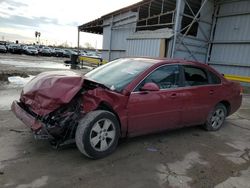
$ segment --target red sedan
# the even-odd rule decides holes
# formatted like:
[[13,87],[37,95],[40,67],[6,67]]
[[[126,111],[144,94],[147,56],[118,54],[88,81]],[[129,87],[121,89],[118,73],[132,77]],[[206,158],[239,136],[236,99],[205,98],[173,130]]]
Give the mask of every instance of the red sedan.
[[104,157],[113,152],[116,148],[120,137],[130,137],[164,131],[170,129],[192,126],[197,125],[202,125],[206,130],[215,131],[221,128],[226,117],[238,110],[242,101],[242,92],[239,84],[228,80],[209,66],[201,63],[179,60],[175,60],[140,58],[122,58],[109,63],[98,68],[83,76],[78,75],[72,72],[49,72],[41,73],[27,84],[23,89],[21,94],[20,101],[14,101],[12,105],[12,110],[18,118],[31,128],[36,138],[41,139],[49,139],[52,144],[57,147],[68,143],[75,142],[78,148],[82,153],[91,158],[99,158]]

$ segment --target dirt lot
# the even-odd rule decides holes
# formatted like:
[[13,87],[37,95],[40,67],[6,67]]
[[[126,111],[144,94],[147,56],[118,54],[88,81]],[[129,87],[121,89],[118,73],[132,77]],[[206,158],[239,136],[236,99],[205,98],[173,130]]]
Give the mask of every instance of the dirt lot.
[[[22,84],[9,84],[1,81],[0,95],[0,187],[34,188],[47,187],[121,187],[143,188],[150,187],[215,187],[219,188],[226,187],[241,187],[245,188],[250,187],[250,95],[245,95],[241,109],[235,114],[227,118],[224,126],[219,132],[207,132],[199,127],[187,128],[176,130],[154,135],[140,137],[121,141],[116,152],[109,157],[99,160],[91,160],[83,156],[74,145],[58,150],[53,150],[47,142],[34,140],[30,132],[9,110],[11,101],[17,98],[21,90]],[[4,73],[9,72],[13,75],[17,72],[21,74],[34,75],[45,70],[54,70],[54,69],[31,67],[18,67],[14,65],[1,64],[12,59],[17,62],[22,61],[27,63],[37,61],[41,64],[45,62],[63,63],[63,59],[20,56],[0,55],[0,70]],[[84,73],[86,69],[77,71]]]

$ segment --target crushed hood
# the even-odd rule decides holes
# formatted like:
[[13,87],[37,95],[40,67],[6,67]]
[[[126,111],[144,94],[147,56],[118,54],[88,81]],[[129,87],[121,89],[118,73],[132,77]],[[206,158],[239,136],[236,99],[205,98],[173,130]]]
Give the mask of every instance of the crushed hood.
[[24,103],[34,112],[39,115],[45,115],[53,111],[64,104],[69,103],[74,96],[79,92],[82,87],[83,82],[83,78],[82,76],[71,71],[55,71],[51,72],[45,72],[38,75],[25,85],[22,91],[20,101]]

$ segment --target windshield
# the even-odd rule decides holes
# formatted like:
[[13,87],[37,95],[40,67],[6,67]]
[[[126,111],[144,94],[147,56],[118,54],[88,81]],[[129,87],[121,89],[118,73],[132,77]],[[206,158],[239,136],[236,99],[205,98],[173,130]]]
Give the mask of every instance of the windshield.
[[120,92],[133,80],[140,74],[152,65],[153,60],[147,59],[139,59],[128,58],[124,59],[120,59],[113,61],[94,70],[86,74],[85,76],[90,79],[104,85],[112,90]]

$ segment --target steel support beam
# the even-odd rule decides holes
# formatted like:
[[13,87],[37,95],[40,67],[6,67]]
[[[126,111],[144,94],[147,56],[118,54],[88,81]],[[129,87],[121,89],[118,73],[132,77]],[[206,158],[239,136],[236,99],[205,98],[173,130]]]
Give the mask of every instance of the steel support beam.
[[[189,8],[193,16],[193,19],[191,23],[183,29],[183,27],[176,36],[175,42],[174,46],[176,46],[177,39],[179,38],[177,50],[179,49],[181,45],[185,47],[190,54],[189,58],[190,57],[191,57],[195,60],[197,60],[197,57],[196,59],[195,55],[184,42],[184,40],[187,36],[188,32],[190,31],[192,27],[195,22],[199,22],[198,16],[199,17],[201,12],[205,6],[208,1],[209,0],[204,0],[202,3],[200,8],[196,14],[194,12],[191,7],[186,0],[184,0],[185,5]],[[199,28],[201,32],[204,36],[206,39],[206,45],[208,45],[209,39],[205,35],[204,30],[199,27]],[[185,30],[186,29],[187,29],[183,35],[181,35],[181,31]],[[179,35],[180,37],[180,38],[178,37]],[[174,51],[176,50],[175,48]]]
[[188,29],[186,31],[183,35],[180,41],[181,44],[182,42],[183,41],[185,37],[188,33],[193,25],[197,20],[197,19],[199,16],[201,11],[207,2],[209,0],[204,0],[204,1],[201,6],[199,10],[195,16],[194,17],[192,21],[189,25]]
[[175,51],[177,38],[179,27],[180,22],[181,6],[182,0],[176,0],[176,8],[175,17],[174,32],[173,42],[172,47],[171,58],[174,58]]
[[218,17],[217,17],[219,10],[219,6],[218,3],[215,7],[213,16],[212,20],[213,18],[213,22],[210,34],[209,44],[206,57],[206,62],[204,62],[208,64],[208,62],[210,58],[212,46],[212,43],[211,42],[213,41],[216,27]]
[[110,36],[109,45],[109,50],[108,54],[109,54],[108,60],[111,61],[111,57],[112,45],[112,34],[113,24],[114,18],[112,15],[110,26],[110,34],[109,38]]
[[77,50],[79,56],[80,53],[80,28],[78,26],[78,30],[77,41]]
[[231,17],[236,16],[249,15],[250,13],[249,11],[245,11],[243,12],[237,12],[229,14],[222,14],[216,16],[220,18],[225,17]]

